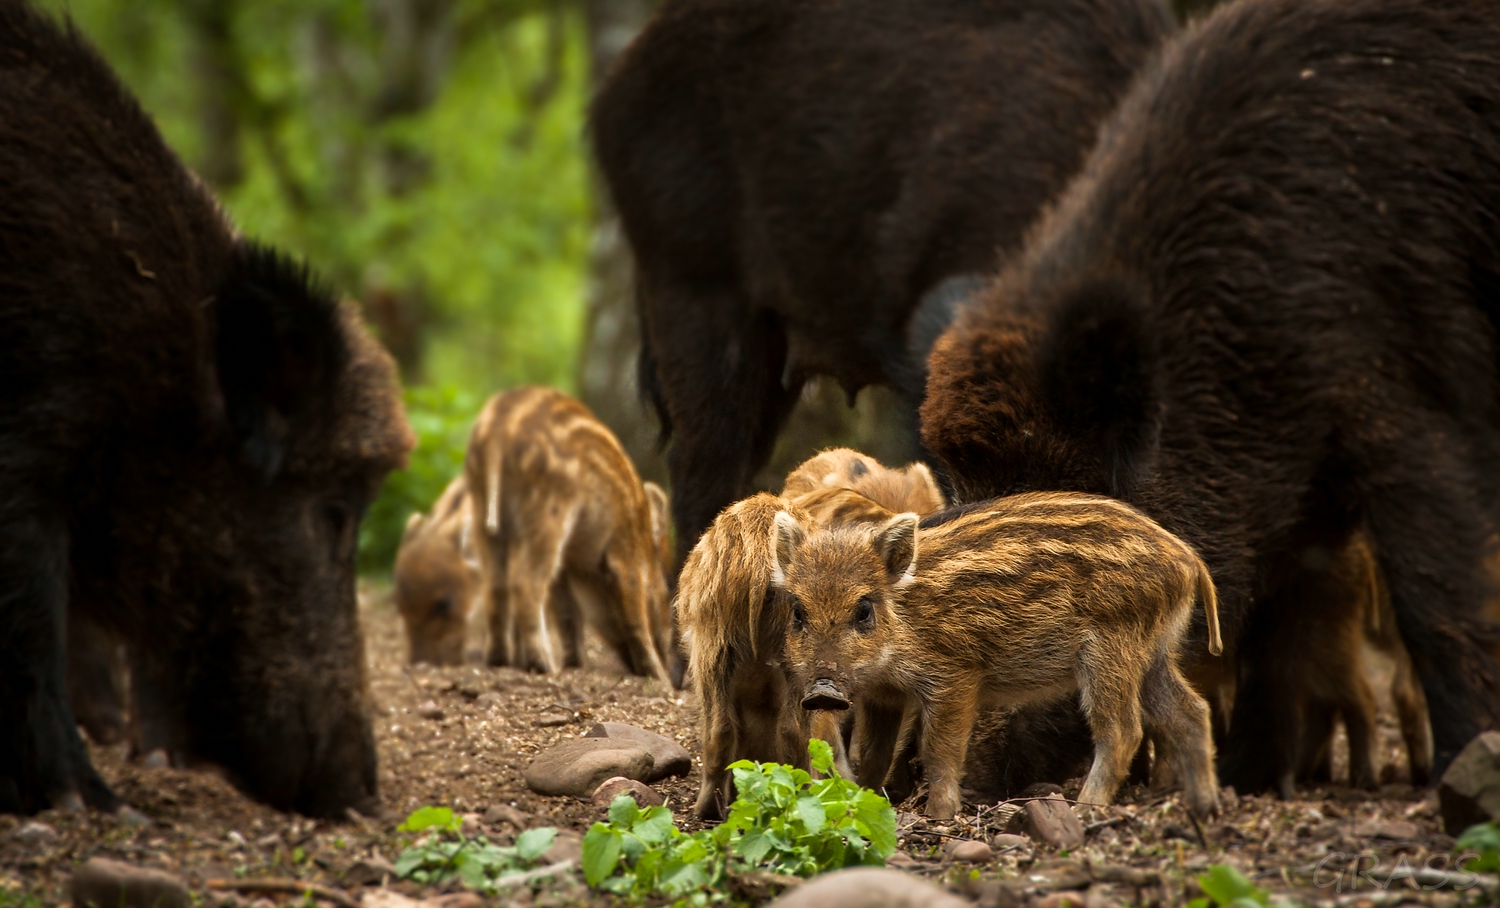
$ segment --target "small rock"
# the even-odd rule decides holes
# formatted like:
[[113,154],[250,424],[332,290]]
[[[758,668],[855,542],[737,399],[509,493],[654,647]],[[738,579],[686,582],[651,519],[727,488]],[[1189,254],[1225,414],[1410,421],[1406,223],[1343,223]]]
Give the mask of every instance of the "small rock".
[[370,891],[364,894],[360,901],[362,908],[417,908],[421,903],[393,890],[381,888]]
[[1160,828],[1160,833],[1163,840],[1180,839],[1186,841],[1191,841],[1195,839],[1194,831],[1183,825],[1178,823],[1166,823]]
[[1488,821],[1500,821],[1500,731],[1488,731],[1482,733],[1463,748],[1443,775],[1438,789],[1439,803],[1445,831],[1451,836],[1458,836],[1470,826]]
[[559,830],[553,843],[538,859],[539,866],[544,866],[570,860],[576,862],[582,859],[582,837],[576,833],[566,830]]
[[484,811],[483,820],[486,824],[493,826],[503,824],[507,824],[519,830],[526,828],[529,823],[528,815],[511,805],[499,804],[490,806]]
[[533,723],[534,726],[543,728],[564,726],[573,722],[575,718],[574,714],[554,711],[541,714]]
[[263,848],[273,849],[283,844],[282,838],[278,832],[272,832],[257,839],[255,843],[258,847]]
[[990,845],[996,852],[1021,848],[1030,844],[1030,840],[1026,835],[1003,833],[991,838]]
[[1378,838],[1394,840],[1411,840],[1421,837],[1421,831],[1417,824],[1407,821],[1369,821],[1356,824],[1353,830],[1354,835],[1364,838]]
[[45,847],[56,841],[58,837],[56,830],[51,826],[40,821],[31,820],[22,825],[12,834],[15,840],[29,846],[36,847]]
[[276,903],[272,900],[266,897],[259,897],[249,903],[248,908],[277,908]]
[[1072,890],[1051,893],[1040,901],[1037,908],[1084,908],[1085,902],[1085,895],[1081,892]]
[[394,866],[381,857],[371,857],[356,862],[348,867],[339,879],[343,886],[364,886],[381,885],[387,880],[393,880],[397,878]]
[[914,870],[921,867],[922,864],[905,851],[898,850],[893,853],[887,861],[887,865],[893,868],[901,870]]
[[605,738],[586,738],[567,741],[539,754],[525,770],[524,777],[528,787],[541,795],[587,797],[606,780],[617,775],[643,782],[651,776],[654,762],[650,753],[634,743]]
[[977,864],[990,862],[994,857],[993,851],[989,845],[983,841],[969,840],[949,840],[943,848],[945,856],[956,862]]
[[1084,908],[1119,908],[1124,903],[1112,892],[1108,891],[1109,887],[1100,887],[1096,886],[1089,889],[1084,896]]
[[1022,810],[1014,816],[1005,830],[1011,833],[1025,832],[1034,840],[1059,848],[1071,849],[1083,844],[1085,832],[1082,824],[1071,807],[1060,795],[1053,793],[1026,802]]
[[76,908],[188,908],[190,900],[186,887],[175,876],[160,871],[102,858],[92,858],[73,871],[69,884],[72,902]]
[[662,735],[623,723],[605,722],[594,725],[585,736],[589,738],[608,738],[632,742],[645,748],[654,758],[654,766],[651,777],[642,781],[653,783],[668,777],[688,775],[692,769],[692,759],[687,750],[675,741]]
[[502,701],[501,695],[492,692],[484,692],[479,695],[475,702],[476,706],[486,709],[499,705]]
[[417,707],[417,713],[419,717],[430,720],[439,720],[443,718],[445,713],[442,707],[438,705],[435,701],[430,700],[424,702]]
[[163,769],[169,767],[170,763],[170,759],[167,753],[164,749],[156,749],[146,754],[142,761],[142,765],[147,768],[154,769]]
[[592,800],[595,805],[607,808],[620,794],[629,794],[639,807],[660,806],[665,802],[663,796],[641,782],[623,777],[613,777],[600,784],[593,793]]
[[422,908],[485,908],[485,900],[478,894],[471,892],[461,892],[451,894],[427,898],[417,904]]
[[474,812],[468,812],[461,815],[462,824],[460,828],[460,834],[466,838],[475,838],[483,832],[481,825],[481,818],[479,814]]
[[478,699],[481,694],[480,690],[477,686],[471,685],[462,685],[459,690],[461,695],[465,700],[474,701]]
[[115,819],[129,826],[138,827],[152,826],[154,821],[147,815],[127,804],[122,804],[113,814]]
[[852,868],[824,874],[798,886],[770,903],[771,908],[825,908],[830,905],[845,908],[969,908],[969,902],[928,881],[904,872],[887,868]]
[[231,830],[226,834],[226,839],[233,846],[237,848],[247,847],[248,843],[245,837],[241,833],[236,830]]

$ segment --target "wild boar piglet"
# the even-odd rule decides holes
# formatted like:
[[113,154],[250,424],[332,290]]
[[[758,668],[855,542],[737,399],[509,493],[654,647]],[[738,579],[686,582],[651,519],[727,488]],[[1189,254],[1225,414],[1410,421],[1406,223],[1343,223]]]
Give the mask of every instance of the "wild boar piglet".
[[769,548],[770,574],[788,616],[783,662],[791,684],[809,710],[849,701],[907,699],[924,729],[919,748],[929,787],[927,812],[934,817],[951,817],[960,806],[960,777],[976,716],[982,707],[1047,703],[1079,692],[1095,743],[1095,758],[1079,798],[1083,803],[1108,805],[1129,770],[1145,728],[1185,789],[1189,810],[1201,817],[1217,808],[1208,705],[1186,683],[1177,666],[1178,648],[1198,600],[1203,606],[1211,652],[1221,650],[1214,586],[1205,565],[1189,546],[1126,504],[1104,497],[1070,493],[1040,493],[1013,496],[942,512],[920,525],[916,514],[898,514],[881,525],[850,525],[813,529],[789,512],[775,515]]

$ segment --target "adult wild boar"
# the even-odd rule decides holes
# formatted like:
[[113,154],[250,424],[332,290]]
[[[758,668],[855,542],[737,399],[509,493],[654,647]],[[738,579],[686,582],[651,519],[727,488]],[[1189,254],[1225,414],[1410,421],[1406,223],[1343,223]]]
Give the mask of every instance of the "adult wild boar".
[[356,611],[354,556],[360,515],[386,472],[403,461],[410,444],[389,357],[369,338],[353,307],[340,304],[299,265],[236,234],[211,195],[169,150],[151,122],[92,47],[21,0],[0,0],[0,388],[0,747],[0,808],[15,811],[87,804],[109,810],[120,803],[90,765],[70,709],[64,653],[69,606],[117,634],[133,649],[132,694],[147,696],[174,753],[219,764],[246,791],[278,807],[327,817],[376,800],[375,753],[364,694],[362,646]]
[[595,150],[635,256],[641,336],[640,383],[674,442],[668,455],[680,560],[722,507],[748,494],[808,376],[831,375],[852,395],[867,384],[890,384],[909,399],[913,413],[921,395],[926,349],[976,275],[995,270],[998,250],[1016,246],[1038,210],[1066,184],[1135,70],[1172,26],[1161,0],[669,0],[621,59],[592,106],[591,127]]
[[1430,711],[1438,773],[1479,730],[1500,724],[1500,665],[1486,647],[1497,629],[1482,616],[1491,592],[1483,565],[1500,508],[1500,232],[1500,17],[1494,4],[1439,0],[1261,0],[1224,5],[1166,46],[1105,124],[1084,168],[1016,256],[935,346],[922,416],[924,441],[951,471],[960,499],[1031,489],[1087,490],[1125,498],[1194,545],[1211,568],[1224,607],[1226,647],[1237,653],[1239,681],[1221,776],[1241,791],[1265,789],[1275,780],[1265,749],[1286,707],[1264,691],[1287,630],[1276,616],[1320,605],[1298,595],[1360,526],[1367,529]]

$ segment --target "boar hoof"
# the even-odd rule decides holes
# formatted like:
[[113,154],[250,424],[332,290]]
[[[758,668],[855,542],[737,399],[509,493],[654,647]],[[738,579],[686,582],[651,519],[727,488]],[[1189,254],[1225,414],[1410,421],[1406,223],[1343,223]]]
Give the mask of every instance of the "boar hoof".
[[849,709],[851,704],[849,700],[841,690],[831,681],[827,679],[819,679],[807,691],[802,701],[802,708],[809,710],[840,711]]

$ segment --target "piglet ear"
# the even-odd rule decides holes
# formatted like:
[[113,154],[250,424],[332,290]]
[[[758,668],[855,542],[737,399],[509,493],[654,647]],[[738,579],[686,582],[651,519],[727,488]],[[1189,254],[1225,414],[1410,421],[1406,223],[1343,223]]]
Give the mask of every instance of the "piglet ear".
[[658,547],[667,545],[670,529],[670,501],[667,493],[660,485],[647,480],[643,485],[650,510],[653,541]]
[[779,511],[774,517],[772,530],[770,551],[772,584],[779,587],[786,583],[785,571],[790,566],[795,549],[801,545],[805,537],[805,530],[793,516],[785,511]]
[[909,512],[893,516],[877,533],[875,539],[876,551],[884,564],[891,582],[896,586],[903,586],[914,580],[917,551],[917,541],[916,536],[919,519],[918,515]]
[[1085,281],[1068,291],[1063,303],[1055,309],[1038,351],[1039,377],[1048,412],[1059,428],[1085,449],[1100,455],[1112,495],[1122,498],[1149,467],[1159,435],[1161,401],[1157,348],[1143,297],[1136,283],[1120,278]]
[[268,480],[278,474],[295,430],[330,409],[336,380],[348,356],[335,298],[327,289],[314,284],[306,268],[263,247],[248,242],[236,251],[228,273],[214,297],[216,367],[226,415],[239,444],[243,462]]

